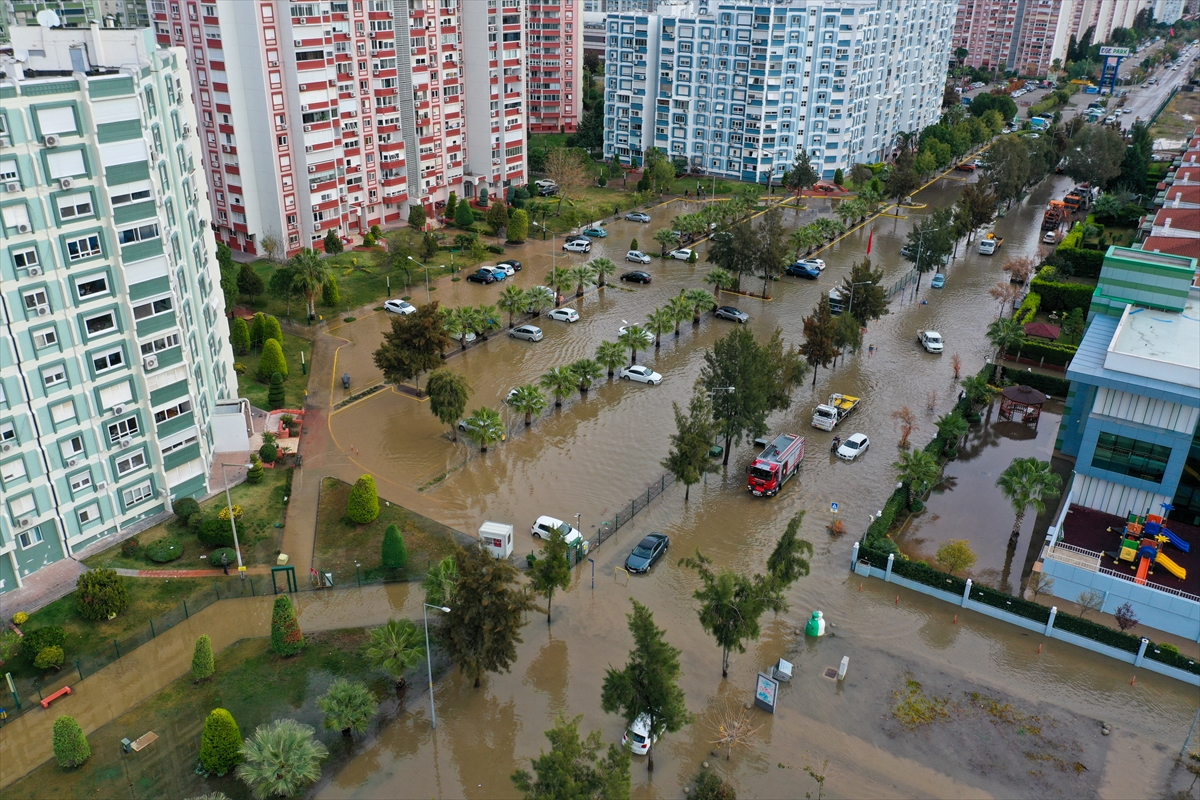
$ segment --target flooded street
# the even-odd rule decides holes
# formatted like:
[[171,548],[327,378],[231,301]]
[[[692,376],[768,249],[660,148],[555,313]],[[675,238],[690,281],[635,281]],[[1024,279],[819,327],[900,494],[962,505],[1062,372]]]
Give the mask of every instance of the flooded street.
[[[594,552],[595,589],[587,562],[576,569],[573,587],[555,598],[553,626],[532,614],[512,674],[488,675],[478,690],[454,672],[437,686],[438,730],[431,732],[425,710],[396,722],[319,792],[325,798],[516,796],[508,775],[548,745],[543,734],[558,713],[584,715],[580,731],[600,729],[606,742],[620,740],[621,720],[598,709],[605,668],[623,665],[631,642],[625,622],[631,596],[650,607],[670,642],[683,651],[683,687],[696,722],[661,742],[652,778],[635,757],[634,797],[678,797],[703,760],[710,760],[745,796],[794,797],[817,787],[802,769],[829,759],[827,791],[836,796],[1000,796],[1041,791],[1015,767],[1011,776],[981,773],[976,759],[988,759],[988,735],[966,742],[955,756],[921,744],[924,733],[895,732],[884,720],[906,673],[944,692],[993,691],[1010,696],[1028,711],[1063,717],[1062,730],[1086,731],[1087,779],[1075,793],[1118,797],[1155,792],[1196,711],[1195,689],[1146,672],[1130,686],[1131,667],[1052,640],[1038,653],[1039,636],[964,611],[954,623],[955,606],[907,592],[897,605],[893,587],[849,575],[850,549],[892,490],[898,433],[891,413],[906,405],[919,417],[914,442],[924,445],[957,397],[950,355],[961,355],[964,376],[980,369],[991,351],[983,332],[999,309],[988,293],[1009,257],[1037,254],[1041,209],[1069,183],[1053,176],[995,226],[1007,244],[997,256],[983,256],[961,244],[943,290],[929,289],[927,275],[916,299],[895,297],[890,315],[872,324],[861,351],[796,390],[791,408],[771,418],[772,433],[795,432],[808,438],[801,475],[772,500],[754,499],[745,490],[745,467],[755,450],[747,441],[736,447],[727,470],[692,488],[690,504],[674,486]],[[329,430],[347,457],[378,480],[381,495],[469,534],[486,518],[516,525],[518,558],[535,548],[526,529],[540,513],[582,523],[586,537],[659,476],[673,426],[672,401],[686,405],[706,351],[732,324],[706,314],[698,329],[688,323],[637,359],[665,375],[661,387],[602,381],[583,399],[576,393],[528,427],[500,403],[508,390],[583,357],[686,287],[699,286],[708,270],[702,244],[699,264],[654,260],[650,286],[615,284],[571,304],[582,314],[577,324],[535,319],[546,335],[539,344],[512,340],[504,333],[447,361],[474,389],[467,408],[503,408],[510,438],[482,455],[464,442],[452,443],[427,403],[387,390],[331,414]],[[801,535],[813,543],[812,574],[793,585],[789,614],[764,619],[763,637],[731,660],[730,679],[721,681],[720,652],[695,618],[695,576],[674,562],[700,549],[719,566],[757,572],[791,516],[807,511]],[[945,178],[916,197],[927,206],[902,219],[881,217],[820,254],[829,267],[817,283],[786,277],[772,285],[772,301],[722,295],[721,301],[742,308],[760,339],[779,326],[787,342],[801,343],[803,317],[865,254],[870,229],[875,230],[872,258],[892,285],[911,269],[898,252],[915,220],[954,201],[963,181]],[[978,447],[1002,446],[1004,454],[1049,456],[1061,407],[1048,407],[1037,433],[991,427],[971,434],[1003,443],[970,441],[948,471],[957,481],[953,499],[935,496],[926,515],[955,516],[955,537],[979,542],[980,566],[1002,563],[1012,512],[971,459]],[[712,712],[750,699],[756,673],[785,656],[796,663],[796,679],[783,689],[775,716],[754,712],[763,729],[728,762],[710,758]],[[864,401],[837,433],[866,432],[873,447],[853,464],[829,456],[830,434],[810,427],[812,408],[832,391],[860,396]],[[335,374],[350,372],[355,392],[379,379],[370,357],[388,320],[381,312],[334,330],[343,339]],[[556,253],[558,267],[605,255],[623,271],[631,237],[650,250],[654,231],[693,206],[677,203],[653,211],[653,224],[613,222],[588,256]],[[632,545],[651,530],[671,535],[671,552],[648,576],[616,573]],[[445,305],[495,303],[504,283],[482,286],[461,281],[431,293]],[[517,251],[525,267],[512,280],[525,287],[542,284],[551,260],[549,244]],[[810,644],[794,634],[812,610],[823,609],[834,635]],[[939,329],[947,343],[944,356],[926,354],[915,339],[926,328]],[[849,533],[834,541],[824,531],[836,501]],[[850,675],[843,687],[821,675],[848,654]],[[937,545],[915,542],[937,526],[921,518],[910,533],[915,553]],[[1029,516],[1010,584],[1018,583],[1033,523]],[[1106,719],[1120,735],[1101,742],[1087,719]],[[1073,774],[1044,785],[1048,794],[1071,794]],[[414,303],[426,298],[422,285],[411,290]],[[807,212],[788,211],[790,225]]]

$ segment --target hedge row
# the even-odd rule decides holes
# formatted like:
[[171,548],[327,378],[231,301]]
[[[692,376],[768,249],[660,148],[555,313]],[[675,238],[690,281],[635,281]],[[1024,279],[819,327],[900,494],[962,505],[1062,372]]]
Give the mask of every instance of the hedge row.
[[1149,659],[1195,674],[1200,674],[1200,664],[1176,652],[1160,648],[1152,642],[1147,648],[1145,656]]
[[939,571],[922,562],[915,562],[900,558],[896,558],[893,563],[893,573],[956,596],[961,597],[965,589],[966,584],[964,579]]
[[1080,247],[1083,241],[1083,227],[1078,221],[1064,237],[1057,248],[1058,250],[1076,248]]
[[1040,295],[1035,292],[1029,292],[1014,317],[1023,325],[1032,322],[1040,307],[1041,299]]
[[1088,249],[1080,247],[1067,248],[1060,246],[1055,252],[1070,268],[1075,277],[1095,279],[1099,278],[1105,256],[1105,250]]
[[[1019,384],[1027,385],[1047,395],[1066,399],[1070,386],[1070,381],[1065,378],[1028,372],[1016,372],[1007,369],[1005,373],[1006,378],[1016,374],[1020,375]],[[1015,380],[1009,383],[1017,383]]]
[[1099,623],[1059,611],[1056,617],[1055,628],[1087,638],[1118,649],[1133,653],[1137,653],[1140,647],[1140,637],[1109,628]]
[[970,599],[1010,612],[1022,617],[1044,624],[1048,622],[1050,610],[1043,605],[1006,594],[982,585],[973,585]]
[[1032,339],[1025,339],[1016,355],[1020,357],[1034,361],[1041,361],[1048,365],[1065,366],[1073,359],[1077,351],[1077,347],[1073,345],[1043,342]]
[[894,549],[881,544],[882,541],[889,541],[886,537],[897,515],[904,509],[907,499],[907,489],[900,488],[895,490],[884,505],[882,512],[871,524],[865,533],[863,543],[869,546],[879,548],[885,548],[885,553]]
[[1044,280],[1039,276],[1032,280],[1030,286],[1031,291],[1036,291],[1041,297],[1041,310],[1048,313],[1056,311],[1067,312],[1075,308],[1080,308],[1085,314],[1090,306],[1091,298],[1095,290],[1094,287],[1079,284],[1052,282]]

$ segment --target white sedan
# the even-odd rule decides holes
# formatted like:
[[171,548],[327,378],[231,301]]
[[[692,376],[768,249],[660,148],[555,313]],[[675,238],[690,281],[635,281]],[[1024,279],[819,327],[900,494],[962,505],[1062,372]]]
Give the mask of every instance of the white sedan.
[[575,309],[569,308],[559,308],[551,311],[546,315],[549,319],[573,323],[578,321],[580,317],[579,313]]
[[637,365],[624,368],[619,372],[619,378],[653,385],[657,385],[662,382],[663,376],[646,366]]
[[385,311],[406,315],[414,313],[417,311],[416,307],[409,303],[403,300],[394,299],[385,301],[384,305]]
[[674,259],[688,261],[692,256],[693,250],[686,248],[679,248],[668,253],[668,257]]
[[849,461],[853,461],[860,455],[868,450],[870,445],[868,437],[864,434],[860,433],[854,433],[839,446],[835,454],[841,459]]
[[506,262],[502,262],[494,266],[486,265],[483,268],[491,270],[494,272],[498,270],[503,272],[508,277],[514,276],[515,272],[514,268]]
[[826,268],[826,264],[822,259],[816,258],[812,258],[808,259],[802,259],[796,263],[815,268],[820,271],[824,271]]

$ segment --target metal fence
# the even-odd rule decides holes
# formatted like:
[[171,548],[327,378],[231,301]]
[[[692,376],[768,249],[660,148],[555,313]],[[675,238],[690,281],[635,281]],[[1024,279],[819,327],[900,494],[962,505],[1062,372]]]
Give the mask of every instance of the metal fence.
[[589,548],[595,549],[635,516],[640,511],[647,507],[649,503],[675,482],[675,476],[669,473],[664,473],[658,480],[648,485],[645,491],[629,501],[627,505],[622,507],[611,520],[605,520],[600,524],[595,542]]

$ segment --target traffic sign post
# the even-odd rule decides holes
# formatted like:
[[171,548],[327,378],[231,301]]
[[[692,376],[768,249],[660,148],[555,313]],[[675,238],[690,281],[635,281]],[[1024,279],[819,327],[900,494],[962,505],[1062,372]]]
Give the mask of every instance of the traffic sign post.
[[839,503],[835,502],[831,502],[831,513],[837,514],[839,511]]

